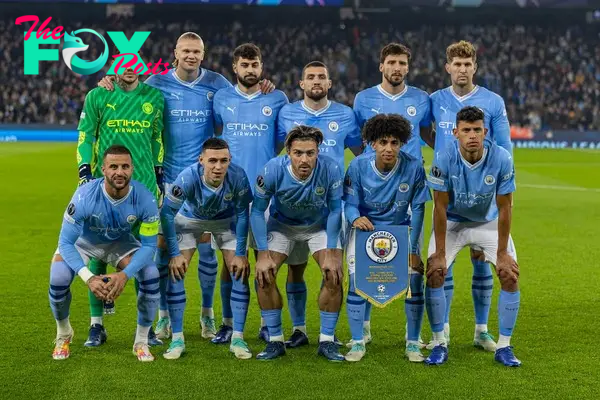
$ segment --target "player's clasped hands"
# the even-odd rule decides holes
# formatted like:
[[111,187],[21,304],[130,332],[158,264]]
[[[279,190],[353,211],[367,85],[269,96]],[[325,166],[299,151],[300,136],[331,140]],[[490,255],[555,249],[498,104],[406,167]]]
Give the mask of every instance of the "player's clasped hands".
[[114,301],[122,293],[125,286],[128,280],[127,276],[123,271],[102,276],[104,283],[105,289],[109,291],[105,299],[109,301]]
[[441,252],[437,252],[427,259],[427,279],[435,278],[444,279],[447,273],[447,268],[445,254],[439,253]]
[[343,275],[341,258],[335,250],[327,250],[324,262],[323,261],[322,271],[324,279],[326,282],[330,280],[334,282],[332,283],[336,286],[341,283],[343,279]]
[[109,291],[106,287],[106,283],[103,280],[103,276],[92,276],[87,282],[88,287],[93,294],[100,300],[106,300]]
[[358,218],[353,222],[353,227],[357,228],[363,231],[373,231],[375,228],[371,221],[366,217],[363,216]]
[[183,255],[179,255],[171,258],[169,262],[169,269],[173,282],[183,279],[188,268],[188,261]]

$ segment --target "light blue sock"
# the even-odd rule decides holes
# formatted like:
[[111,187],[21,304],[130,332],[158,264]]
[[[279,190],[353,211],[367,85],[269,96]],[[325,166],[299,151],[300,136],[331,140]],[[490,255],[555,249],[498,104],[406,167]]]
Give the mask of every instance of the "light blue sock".
[[186,297],[185,293],[184,280],[182,279],[175,282],[169,278],[168,282],[167,299],[169,315],[171,323],[172,331],[174,333],[181,333],[183,329],[183,317],[186,304]]
[[501,289],[500,293],[498,307],[499,322],[500,334],[504,336],[511,336],[516,323],[520,304],[520,291],[514,292],[507,292]]
[[366,322],[370,322],[371,318],[372,304],[368,302],[365,303],[365,308],[364,321]]
[[220,285],[220,292],[222,304],[222,318],[226,318],[230,319],[233,318],[233,313],[231,305],[231,300],[233,283],[225,281],[221,278]]
[[320,311],[320,322],[321,320],[320,333],[323,335],[334,336],[335,329],[337,322],[339,314],[338,312],[332,312]]
[[411,299],[405,299],[405,310],[407,321],[407,340],[414,341],[418,341],[423,319],[424,310],[423,275],[416,273],[409,273],[410,281]]
[[346,301],[347,307],[346,305],[350,331],[352,336],[352,340],[357,341],[363,341],[363,325],[365,310],[365,305],[366,301],[362,297],[355,293],[354,274],[350,274],[350,285],[348,295]]
[[286,283],[286,291],[289,310],[292,321],[294,327],[305,326],[306,324],[306,315],[307,293],[307,287],[305,281],[300,283]]
[[436,333],[439,332],[443,332],[444,324],[445,301],[444,289],[443,287],[437,288],[433,288],[427,287],[425,293],[426,305],[428,317],[431,327],[432,332]]
[[231,299],[231,305],[233,316],[233,328],[234,332],[243,333],[245,326],[250,298],[250,293],[249,286],[243,282],[243,277],[236,281],[234,276],[231,275],[232,282]]
[[445,310],[445,317],[444,322],[449,324],[449,318],[451,309],[451,305],[453,298],[454,288],[453,273],[454,261],[448,269],[447,275],[446,275],[444,284],[445,302],[446,303]]
[[281,313],[281,309],[276,309],[272,310],[261,310],[261,315],[264,320],[266,325],[268,329],[269,337],[279,336],[283,335],[282,330]]
[[472,280],[472,294],[475,312],[476,324],[487,324],[490,310],[493,290],[493,277],[490,264],[484,261],[480,261],[476,259],[471,259],[474,268]]
[[72,296],[70,289],[70,287],[75,275],[74,271],[63,261],[53,261],[51,264],[50,278],[49,297],[50,304],[55,320],[59,321],[63,320],[69,316],[70,307]]
[[159,273],[156,265],[153,263],[139,270],[135,275],[135,277],[139,283],[137,303],[138,316],[137,321],[138,325],[145,327],[152,326],[158,308],[160,297]]
[[167,295],[167,291],[169,276],[168,261],[169,263],[168,251],[164,249],[156,249],[156,254],[155,258],[158,270],[159,270],[159,284],[160,296],[159,309],[164,311],[168,310]]
[[201,243],[197,245],[198,253],[198,277],[200,282],[202,298],[202,308],[212,308],[213,306],[214,293],[215,289],[218,266],[216,255],[210,243]]

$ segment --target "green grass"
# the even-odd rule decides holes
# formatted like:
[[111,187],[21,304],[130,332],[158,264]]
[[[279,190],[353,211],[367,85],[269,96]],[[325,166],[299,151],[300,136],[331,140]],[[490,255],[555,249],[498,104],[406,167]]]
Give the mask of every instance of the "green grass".
[[[103,399],[132,397],[173,399],[184,398],[350,398],[522,398],[527,399],[574,398],[600,398],[598,373],[599,347],[594,341],[600,319],[598,288],[600,197],[600,152],[585,151],[516,149],[518,189],[515,198],[512,232],[521,269],[522,304],[513,340],[517,356],[524,362],[521,369],[508,369],[494,363],[492,353],[484,353],[471,346],[474,318],[470,291],[471,269],[467,250],[462,252],[455,269],[455,294],[451,317],[452,337],[449,363],[439,368],[410,364],[403,359],[405,319],[401,300],[387,308],[373,310],[372,327],[374,338],[362,363],[331,364],[315,356],[319,321],[317,298],[320,276],[314,263],[307,269],[309,293],[307,319],[311,346],[289,352],[285,358],[269,363],[236,360],[226,347],[218,347],[200,339],[198,324],[200,296],[196,274],[191,272],[187,278],[188,303],[185,327],[188,354],[174,362],[159,357],[166,347],[152,349],[158,360],[149,364],[140,364],[131,353],[136,311],[132,283],[117,302],[117,313],[104,319],[110,338],[100,349],[83,348],[89,322],[86,290],[80,279],[74,280],[71,320],[76,333],[69,360],[57,363],[50,358],[55,328],[47,297],[50,259],[55,249],[63,212],[77,183],[73,144],[0,144],[0,221],[5,232],[0,236],[2,308],[0,312],[0,379],[3,398],[50,398]],[[255,338],[259,327],[259,308],[253,293],[245,337],[255,354],[264,346]],[[497,281],[489,326],[497,337],[497,295],[499,286]],[[350,337],[344,309],[336,332],[344,341]],[[287,309],[283,310],[286,335],[291,327]],[[431,207],[427,209],[426,232],[430,232]],[[220,316],[218,287],[214,311]],[[424,338],[429,338],[428,324],[424,322]],[[284,269],[279,277],[282,288],[285,277]]]

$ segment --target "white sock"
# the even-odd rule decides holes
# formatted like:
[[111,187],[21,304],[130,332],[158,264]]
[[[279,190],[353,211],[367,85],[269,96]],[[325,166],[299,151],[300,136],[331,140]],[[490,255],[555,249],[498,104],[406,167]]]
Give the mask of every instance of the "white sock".
[[212,319],[214,319],[214,313],[213,308],[205,308],[203,307],[201,312],[201,316],[203,317],[207,317],[207,316],[211,318]]
[[511,336],[505,336],[501,334],[500,333],[496,348],[498,349],[510,346],[510,342]]
[[231,327],[232,327],[233,323],[233,318],[223,318],[223,325],[225,325]]
[[261,328],[266,326],[266,324],[264,318],[261,317]]
[[57,337],[67,336],[71,334],[72,332],[72,328],[69,319],[69,317],[68,317],[64,319],[59,321],[59,320],[56,321],[57,325]]
[[406,343],[407,348],[408,346],[408,345],[412,344],[418,346],[419,344],[419,342],[417,341],[411,340],[407,340]]
[[178,332],[180,333],[172,333],[172,340],[174,341],[178,339],[182,339],[180,340],[184,341],[184,336],[182,332]]
[[151,327],[150,326],[144,327],[138,324],[137,327],[135,340],[135,344],[139,343],[148,344],[148,337],[149,331]]
[[370,325],[370,321],[364,321],[363,324],[363,328],[369,330],[370,330],[371,326]]
[[168,310],[161,310],[163,309],[159,310],[159,318],[169,318],[169,314]]
[[319,337],[319,342],[333,342],[334,340],[334,336],[332,335],[328,335],[320,334]]
[[487,324],[476,324],[475,329],[475,336],[478,336],[479,333],[484,332],[488,332],[488,329]]
[[91,317],[91,321],[90,325],[96,324],[103,325],[103,317]]
[[234,331],[232,335],[232,339],[238,338],[243,340],[243,332],[238,332]]
[[450,332],[450,327],[449,323],[444,323],[444,330],[443,330],[445,334],[449,336]]
[[444,333],[443,331],[439,332],[434,332],[432,333],[433,337],[433,341],[437,344],[442,344],[440,345],[446,346],[446,342],[445,338]]
[[352,340],[352,343],[355,344],[360,344],[364,346],[365,346],[365,341],[363,340],[357,340],[359,341]]
[[271,336],[269,337],[269,341],[274,342],[282,342],[284,341],[284,337],[283,335],[279,335],[277,336]]
[[306,333],[306,325],[301,325],[303,326],[294,326],[292,331],[298,330],[302,332],[306,335],[307,331]]

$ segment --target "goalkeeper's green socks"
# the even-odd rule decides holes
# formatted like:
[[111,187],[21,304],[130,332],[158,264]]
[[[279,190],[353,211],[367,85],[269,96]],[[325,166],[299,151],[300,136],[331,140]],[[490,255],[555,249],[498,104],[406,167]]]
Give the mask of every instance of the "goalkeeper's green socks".
[[[90,307],[91,325],[96,324],[103,325],[103,314],[104,308],[103,301],[99,299],[88,289],[89,305]],[[106,274],[107,270],[107,264],[99,260],[92,258],[88,265],[89,270],[95,275]]]

